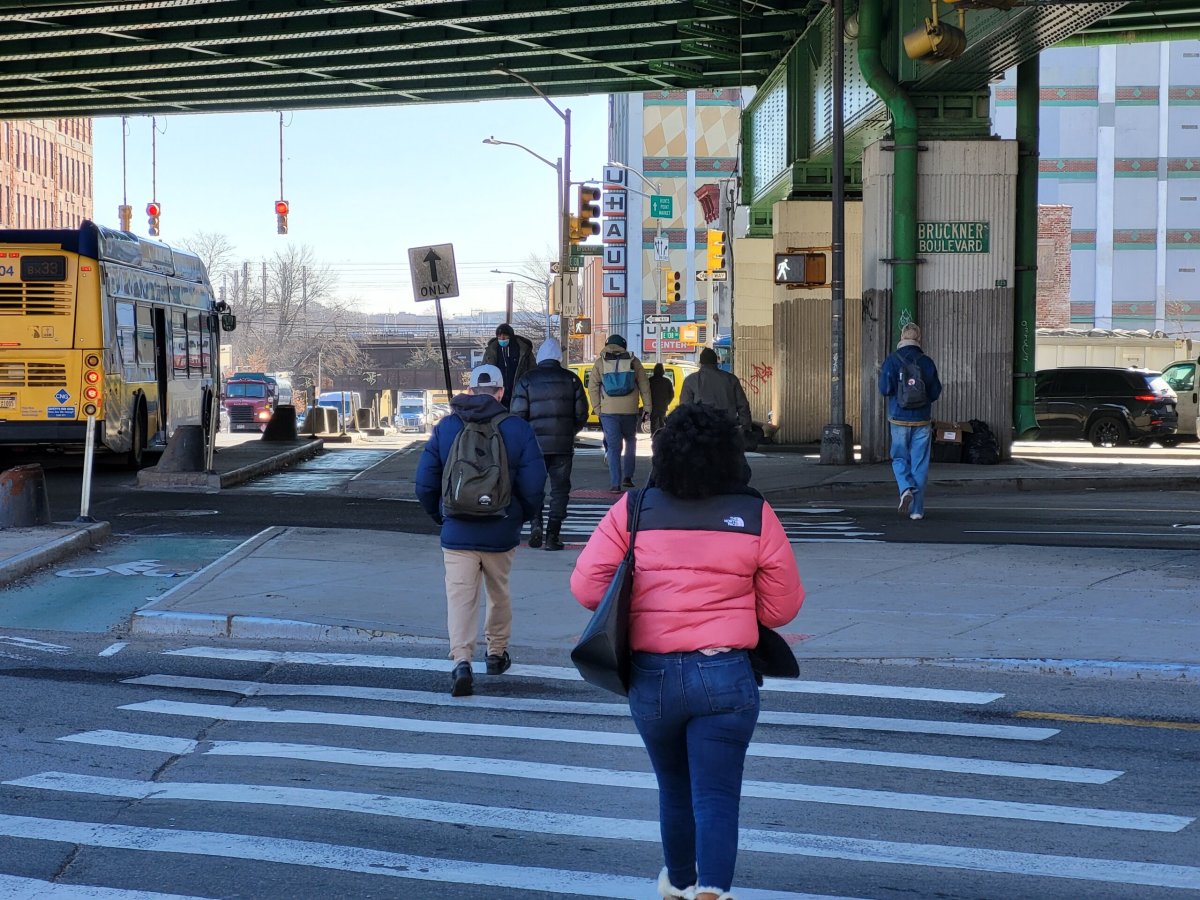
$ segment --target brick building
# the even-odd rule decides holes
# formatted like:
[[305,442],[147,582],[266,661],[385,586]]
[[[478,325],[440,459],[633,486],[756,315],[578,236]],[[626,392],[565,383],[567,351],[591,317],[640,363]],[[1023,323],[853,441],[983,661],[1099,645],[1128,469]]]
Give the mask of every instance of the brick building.
[[0,123],[0,228],[74,228],[93,215],[93,125],[89,118],[6,121]]

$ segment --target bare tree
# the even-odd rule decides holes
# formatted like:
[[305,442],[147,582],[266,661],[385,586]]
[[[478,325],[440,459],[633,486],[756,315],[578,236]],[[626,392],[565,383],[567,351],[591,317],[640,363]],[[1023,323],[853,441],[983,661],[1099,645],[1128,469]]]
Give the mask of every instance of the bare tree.
[[180,241],[182,247],[200,257],[208,273],[210,281],[214,286],[218,286],[233,274],[236,256],[236,249],[230,238],[224,234],[201,231]]

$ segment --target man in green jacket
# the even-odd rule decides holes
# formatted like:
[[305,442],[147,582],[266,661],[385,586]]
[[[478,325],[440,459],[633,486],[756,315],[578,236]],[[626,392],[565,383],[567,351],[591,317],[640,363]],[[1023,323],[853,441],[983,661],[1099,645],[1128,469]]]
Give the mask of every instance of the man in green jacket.
[[699,369],[685,378],[682,385],[680,397],[681,404],[698,402],[714,406],[727,412],[735,418],[744,434],[752,428],[751,413],[747,397],[737,376],[718,367],[718,358],[714,350],[706,347],[701,352],[699,358]]

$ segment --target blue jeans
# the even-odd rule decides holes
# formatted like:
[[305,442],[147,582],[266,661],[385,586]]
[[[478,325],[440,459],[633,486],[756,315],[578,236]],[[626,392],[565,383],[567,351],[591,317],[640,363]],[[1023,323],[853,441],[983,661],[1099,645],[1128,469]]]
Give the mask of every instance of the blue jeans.
[[636,454],[636,431],[639,418],[637,414],[601,414],[599,418],[604,438],[610,477],[610,485],[619,486],[623,478],[632,479],[635,470]]
[[914,493],[910,514],[923,514],[925,489],[927,481],[931,451],[932,426],[928,424],[919,426],[901,426],[889,422],[891,442],[891,461],[900,494],[911,488]]
[[739,806],[745,755],[758,718],[760,696],[746,651],[738,650],[710,656],[695,652],[661,654],[634,652],[629,700],[631,714],[648,752],[659,786],[661,840],[669,879],[677,889],[695,884],[730,891],[737,855]]

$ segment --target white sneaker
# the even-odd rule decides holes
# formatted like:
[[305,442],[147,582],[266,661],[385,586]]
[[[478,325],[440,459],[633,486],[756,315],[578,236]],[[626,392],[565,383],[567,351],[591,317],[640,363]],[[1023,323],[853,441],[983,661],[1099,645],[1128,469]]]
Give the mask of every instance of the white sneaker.
[[898,507],[898,511],[900,515],[907,515],[911,507],[914,497],[914,489],[908,488],[901,494]]
[[924,517],[922,513],[912,513],[909,517],[911,520],[918,521],[923,519]]

